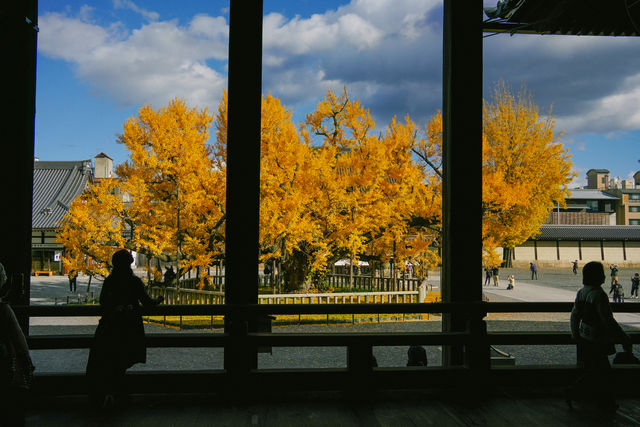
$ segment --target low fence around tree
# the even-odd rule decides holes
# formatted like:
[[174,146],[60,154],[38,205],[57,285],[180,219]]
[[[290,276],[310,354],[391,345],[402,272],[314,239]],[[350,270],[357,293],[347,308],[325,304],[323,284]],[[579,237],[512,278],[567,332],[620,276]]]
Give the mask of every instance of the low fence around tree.
[[[413,303],[424,302],[424,295],[421,299],[420,291],[392,291],[390,292],[368,292],[346,293],[318,293],[296,294],[266,294],[258,295],[258,304],[361,304],[384,303]],[[187,289],[182,288],[178,289],[169,287],[157,287],[153,286],[148,288],[148,293],[152,297],[164,296],[164,303],[172,305],[177,304],[191,305],[196,304],[225,304],[224,292]]]
[[[413,277],[399,277],[395,278],[387,277],[376,277],[360,275],[355,275],[351,277],[348,275],[330,274],[325,277],[323,285],[338,290],[346,290],[351,288],[363,291],[380,292],[409,291],[417,291],[420,285],[425,279]],[[225,276],[209,276],[204,289],[210,291],[220,291],[224,290]],[[269,275],[258,275],[257,280],[260,287],[275,287],[277,290],[278,284],[282,284],[281,277]],[[200,278],[189,278],[180,280],[179,285],[181,289],[188,289],[199,290]]]

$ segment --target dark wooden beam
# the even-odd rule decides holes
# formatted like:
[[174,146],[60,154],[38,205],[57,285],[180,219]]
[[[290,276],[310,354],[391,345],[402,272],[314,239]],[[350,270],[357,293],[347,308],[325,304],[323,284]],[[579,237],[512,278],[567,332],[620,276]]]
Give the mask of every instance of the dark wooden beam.
[[[444,302],[475,301],[480,302],[482,298],[481,281],[472,279],[481,271],[482,235],[482,70],[482,0],[466,1],[444,0],[443,79],[443,245],[442,268],[442,293]],[[469,322],[483,322],[481,317],[472,318],[464,314],[446,314],[443,320],[443,329],[448,332],[463,331],[470,327]],[[447,346],[443,352],[445,366],[460,365],[466,362],[462,346]],[[488,347],[474,356],[475,362],[488,365],[489,356]],[[472,328],[481,335],[483,327],[481,323]]]
[[[262,29],[263,7],[261,0],[230,2],[228,101],[227,182],[226,204],[225,293],[226,304],[257,304],[257,287],[259,232],[260,143],[261,111]],[[225,368],[232,372],[247,372],[258,363],[256,350],[247,348],[243,338],[255,322],[246,317],[230,315],[225,318],[225,330],[232,336],[232,343],[225,350]]]
[[[0,211],[0,261],[5,267],[12,289],[10,297],[13,304],[29,305],[30,272],[31,268],[31,228],[32,204],[34,147],[35,90],[36,68],[37,13],[37,0],[3,1],[0,10],[4,89],[3,96],[4,107],[2,117],[4,163],[0,169],[0,180],[7,188],[5,200],[7,204]],[[28,318],[20,316],[19,321],[28,335]]]

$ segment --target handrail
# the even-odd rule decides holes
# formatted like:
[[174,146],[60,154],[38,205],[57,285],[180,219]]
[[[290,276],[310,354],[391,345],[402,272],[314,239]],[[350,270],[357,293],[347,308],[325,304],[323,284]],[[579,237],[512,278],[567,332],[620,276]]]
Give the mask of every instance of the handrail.
[[[437,303],[400,303],[336,305],[318,304],[294,304],[208,305],[161,305],[153,307],[143,307],[140,312],[144,315],[228,315],[232,313],[245,315],[252,317],[257,314],[261,315],[270,314],[341,314],[436,313],[453,313],[475,315],[490,313],[566,313],[571,311],[574,303],[566,302],[461,302],[447,303],[439,302]],[[102,316],[101,307],[96,305],[77,305],[69,306],[39,305],[37,306],[14,306],[14,311],[20,315],[26,314],[33,317]],[[640,313],[640,304],[620,303],[609,304],[613,312],[632,313]]]

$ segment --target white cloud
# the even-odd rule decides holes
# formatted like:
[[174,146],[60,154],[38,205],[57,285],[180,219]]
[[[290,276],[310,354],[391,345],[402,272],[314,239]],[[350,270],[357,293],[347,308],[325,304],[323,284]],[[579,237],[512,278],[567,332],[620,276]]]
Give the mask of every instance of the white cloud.
[[117,9],[127,9],[139,14],[146,19],[151,21],[155,21],[159,19],[159,14],[153,11],[149,11],[138,6],[131,0],[113,0],[114,8]]
[[175,96],[183,98],[192,105],[205,106],[215,106],[226,84],[226,75],[207,65],[208,60],[227,60],[228,28],[224,17],[195,16],[187,26],[181,26],[175,21],[153,21],[130,32],[124,31],[121,23],[117,22],[105,27],[86,21],[86,14],[75,17],[59,13],[48,13],[39,18],[40,33],[39,38],[39,51],[48,56],[65,60],[71,63],[77,76],[88,84],[94,94],[108,98],[120,105],[131,106],[144,103],[163,104]]
[[[263,89],[280,97],[289,108],[314,104],[325,94],[327,88],[340,89],[344,86],[371,111],[381,127],[394,115],[403,116],[408,113],[416,120],[423,121],[441,107],[442,69],[442,0],[353,0],[343,6],[310,16],[289,18],[277,13],[266,14],[263,25]],[[92,9],[84,6],[75,17],[69,13],[48,13],[40,17],[39,49],[43,54],[70,62],[75,72],[95,93],[123,105],[138,105],[145,102],[164,103],[173,96],[181,96],[191,103],[214,106],[226,84],[228,25],[224,16],[197,15],[181,26],[177,21],[162,21],[157,13],[140,8],[131,0],[113,0],[116,8],[131,10],[147,18],[148,22],[135,29],[127,29],[121,21],[101,26],[91,20]],[[640,43],[635,38],[525,36],[498,35],[484,40],[484,69],[485,87],[502,78],[516,89],[524,82],[543,111],[552,104],[558,128],[567,130],[566,140],[587,132],[605,132],[640,129]],[[571,149],[582,149],[579,142]]]

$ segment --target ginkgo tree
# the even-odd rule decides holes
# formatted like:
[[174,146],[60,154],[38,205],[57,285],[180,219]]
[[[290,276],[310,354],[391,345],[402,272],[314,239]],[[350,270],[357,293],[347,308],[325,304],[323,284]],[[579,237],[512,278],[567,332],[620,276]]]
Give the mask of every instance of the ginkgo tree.
[[[357,100],[351,100],[345,88],[340,94],[329,90],[298,128],[292,123],[292,112],[270,93],[262,98],[260,212],[260,248],[262,261],[278,260],[287,291],[295,290],[312,277],[319,281],[337,259],[350,259],[352,265],[361,260],[403,267],[407,262],[427,270],[439,262],[437,249],[442,216],[442,118],[439,112],[422,126],[412,121],[409,115],[402,120],[395,118],[379,132],[369,111]],[[117,247],[126,247],[146,255],[178,264],[178,271],[203,270],[224,257],[227,123],[227,96],[224,92],[215,116],[175,99],[157,110],[146,104],[124,124],[119,140],[129,152],[129,160],[117,167],[117,179],[104,180],[92,186],[72,204],[61,226],[58,239],[68,248],[63,260],[68,268],[99,274],[108,273],[110,255]],[[483,246],[486,263],[496,263],[496,247],[511,248],[537,233],[553,203],[563,203],[567,185],[573,177],[569,153],[559,142],[551,114],[541,115],[528,92],[513,95],[503,85],[497,86],[493,97],[484,103],[483,162]],[[215,127],[215,138],[209,139],[210,126]]]
[[[146,255],[175,261],[181,271],[210,266],[215,256],[220,254],[224,243],[224,200],[225,188],[224,171],[214,167],[212,152],[213,148],[208,144],[210,127],[214,117],[206,111],[187,107],[184,101],[175,98],[165,107],[155,110],[149,104],[141,107],[137,116],[128,119],[118,140],[130,152],[130,159],[116,168],[117,178],[105,191],[89,191],[80,198],[81,203],[73,204],[62,225],[59,239],[73,256],[64,260],[69,267],[78,269],[82,254],[87,255],[100,264],[102,274],[108,271],[109,257],[96,257],[82,241],[94,242],[98,246],[108,243],[110,247],[126,247]],[[100,218],[108,214],[114,215],[96,222],[94,227],[87,227],[86,218]],[[128,240],[116,236],[119,231],[122,235],[126,226]],[[118,204],[117,210],[110,208],[111,204]],[[102,183],[95,188],[103,188]],[[121,195],[126,195],[127,203]]]
[[[523,90],[514,95],[503,82],[494,87],[492,98],[483,104],[483,167],[482,171],[483,185],[482,225],[483,257],[486,264],[491,265],[501,264],[496,248],[504,248],[504,261],[510,262],[512,248],[538,233],[550,210],[556,205],[564,206],[567,187],[575,175],[571,170],[570,153],[559,140],[561,133],[555,132],[555,124],[550,109],[546,115],[541,115],[530,92]],[[413,150],[421,161],[433,170],[435,181],[441,180],[442,115],[438,112],[423,128],[421,137],[417,139]]]
[[118,191],[118,179],[105,179],[94,184],[90,184],[84,193],[72,201],[68,214],[63,219],[58,229],[57,240],[67,248],[62,258],[63,263],[67,269],[93,276],[105,277],[110,269],[111,256],[115,250],[126,246],[126,241],[124,237],[127,227],[124,217],[125,205],[121,196]]
[[433,189],[425,180],[424,169],[412,160],[410,150],[414,136],[411,121],[401,125],[394,119],[384,134],[372,135],[375,124],[368,111],[358,102],[350,99],[345,89],[340,96],[330,91],[306,119],[304,137],[309,142],[320,139],[320,143],[314,152],[317,160],[317,180],[311,190],[316,194],[310,207],[318,221],[320,235],[315,238],[324,245],[319,248],[328,265],[340,258],[349,258],[352,266],[360,257],[386,262],[390,260],[402,264],[407,261],[434,263],[437,258],[430,246],[437,235],[430,230],[412,226],[411,219],[418,211],[424,216],[439,216],[439,200],[431,194]]

